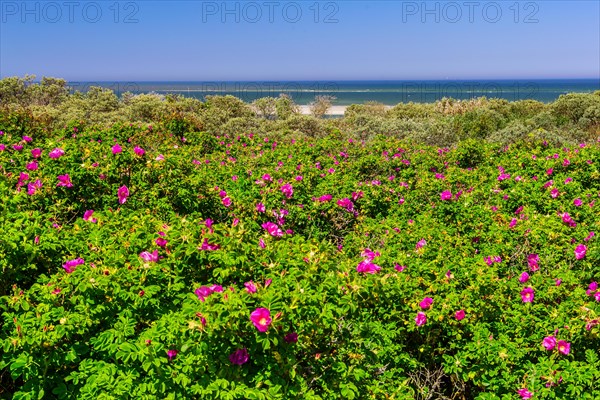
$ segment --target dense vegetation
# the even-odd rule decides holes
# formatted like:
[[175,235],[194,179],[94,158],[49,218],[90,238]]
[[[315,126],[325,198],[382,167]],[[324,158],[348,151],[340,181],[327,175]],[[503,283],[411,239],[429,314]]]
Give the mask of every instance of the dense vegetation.
[[[235,135],[246,132],[262,135],[297,135],[320,138],[338,131],[357,140],[368,140],[379,134],[436,146],[450,146],[468,138],[504,144],[508,144],[523,139],[544,139],[558,145],[571,145],[592,139],[600,133],[600,91],[590,94],[574,93],[562,96],[553,103],[547,104],[531,100],[511,102],[499,99],[478,98],[460,101],[446,98],[434,103],[401,103],[389,110],[381,104],[371,103],[350,106],[343,119],[325,119],[299,114],[297,105],[287,96],[261,98],[248,105],[234,96],[208,96],[206,101],[176,95],[140,94],[125,93],[119,97],[109,89],[91,87],[86,93],[76,92],[72,95],[65,80],[45,77],[38,83],[33,83],[33,76],[0,79],[0,106],[6,123],[10,123],[23,134],[35,132],[40,136],[68,126],[109,128],[116,124],[153,125],[154,128],[180,137],[191,131]],[[327,99],[311,108],[315,116],[322,116],[328,103]]]
[[[61,81],[19,86],[11,79],[1,81],[0,140],[0,268],[0,397],[22,399],[46,398],[399,399],[529,399],[599,398],[600,394],[600,252],[596,233],[600,228],[600,143],[592,114],[599,95],[567,95],[549,105],[533,102],[504,103],[496,100],[399,105],[389,112],[375,105],[353,106],[344,119],[324,120],[296,115],[289,98],[276,99],[276,116],[256,116],[251,107],[230,97],[195,100],[144,95],[118,98],[103,89],[71,96],[59,90]],[[360,120],[433,126],[448,124],[454,138],[467,137],[449,148],[425,144],[451,138],[413,135],[408,127],[386,135],[356,130]],[[536,129],[522,136],[497,131],[484,134],[463,125],[472,116],[492,113],[494,106],[506,125],[516,121]],[[315,123],[316,132],[293,128],[292,121]],[[551,121],[545,128],[532,121]]]

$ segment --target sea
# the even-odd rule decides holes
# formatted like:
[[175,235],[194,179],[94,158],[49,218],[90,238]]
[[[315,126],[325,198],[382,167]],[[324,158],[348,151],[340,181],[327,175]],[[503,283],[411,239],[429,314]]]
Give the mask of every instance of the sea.
[[480,97],[499,98],[514,101],[530,99],[546,103],[556,100],[560,95],[568,93],[591,93],[600,89],[600,79],[593,79],[469,80],[451,80],[345,81],[170,81],[145,82],[141,81],[99,82],[69,82],[72,91],[86,92],[92,85],[111,89],[118,95],[128,92],[135,94],[152,92],[165,95],[172,94],[187,96],[203,100],[210,95],[233,95],[248,103],[263,97],[277,97],[281,94],[289,95],[298,105],[306,105],[314,101],[316,96],[330,96],[334,98],[332,104],[341,106],[371,102],[378,102],[387,105],[410,102],[421,103],[434,102],[444,98],[451,98],[463,100]]

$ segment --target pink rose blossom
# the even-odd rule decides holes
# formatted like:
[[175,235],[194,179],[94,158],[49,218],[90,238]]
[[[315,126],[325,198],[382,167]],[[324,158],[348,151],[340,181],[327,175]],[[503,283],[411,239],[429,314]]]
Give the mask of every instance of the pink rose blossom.
[[560,214],[558,214],[562,217],[563,223],[567,224],[570,227],[576,227],[577,225],[577,224],[568,213],[564,212],[566,213]]
[[128,189],[127,186],[124,185],[118,189],[118,194],[119,204],[124,204],[126,201],[129,195],[130,194]]
[[248,293],[252,294],[257,292],[257,288],[253,281],[249,281],[249,282],[244,283],[244,285]]
[[167,351],[167,355],[170,361],[174,359],[172,358],[175,358],[178,352],[177,350],[171,349]]
[[30,195],[30,196],[35,194],[37,190],[42,188],[42,184],[40,180],[38,178],[36,181],[32,183],[28,183],[27,188],[27,194]]
[[416,325],[419,327],[425,324],[427,320],[426,314],[422,312],[418,312],[418,313],[415,319]]
[[353,202],[349,199],[348,198],[344,198],[340,200],[338,200],[337,205],[344,208],[348,211],[351,212],[354,210],[354,206]]
[[527,400],[532,398],[533,394],[533,393],[528,390],[524,388],[517,390],[518,395],[522,397],[520,398],[523,400]]
[[527,260],[528,258],[528,265],[531,271],[534,272],[540,269],[538,264],[539,262],[539,258],[538,254],[529,254]]
[[239,349],[234,352],[229,356],[229,360],[232,364],[236,365],[240,365],[240,366],[244,364],[249,361],[249,356],[248,352],[246,348],[241,348],[243,349]]
[[377,265],[372,263],[371,261],[367,259],[362,261],[358,264],[356,269],[358,273],[363,273],[374,274],[380,270],[381,270],[381,267]]
[[56,186],[59,187],[69,187],[67,188],[73,187],[73,185],[68,174],[64,174],[66,175],[58,175],[57,178],[59,182]]
[[276,224],[272,222],[266,222],[261,225],[271,236],[276,237],[281,237],[283,236],[283,232],[280,227]]
[[424,310],[426,310],[430,308],[433,302],[433,299],[429,297],[425,297],[419,304],[420,308]]
[[84,264],[84,260],[82,258],[78,258],[76,259],[70,260],[66,262],[66,263],[62,265],[65,270],[68,274],[70,274],[74,271],[77,266]]
[[521,293],[522,301],[525,303],[529,303],[533,302],[534,298],[534,292],[533,288],[529,287],[526,288],[521,291]]
[[558,351],[562,354],[564,355],[568,355],[570,352],[570,343],[563,340],[559,340],[557,344]]
[[48,155],[49,157],[53,159],[57,159],[64,155],[65,153],[63,149],[59,148],[54,148]]
[[522,283],[526,283],[529,279],[530,277],[528,273],[527,272],[523,272],[519,278],[519,282]]
[[199,250],[206,251],[212,251],[220,249],[220,245],[216,244],[211,244],[209,243],[207,238],[205,238]]
[[554,349],[556,345],[556,338],[553,336],[548,336],[544,338],[542,342],[543,347],[547,350],[550,351]]
[[292,197],[293,193],[293,188],[291,184],[286,184],[281,187],[281,192],[289,199]]
[[450,200],[452,199],[452,195],[451,191],[447,190],[445,191],[444,191],[440,194],[441,200],[446,201],[446,200]]
[[272,321],[271,315],[269,310],[265,308],[258,308],[250,314],[250,319],[259,332],[266,332],[268,329]]
[[155,250],[151,253],[147,251],[144,251],[139,254],[139,257],[143,259],[144,261],[149,262],[157,262],[159,257],[158,256],[158,252],[159,251]]
[[580,244],[574,249],[575,258],[578,260],[585,258],[587,249],[586,245]]
[[296,332],[292,332],[287,334],[284,336],[284,341],[287,343],[296,343],[298,340],[298,335]]
[[83,219],[83,220],[88,222],[97,223],[97,219],[92,217],[94,210],[87,210],[84,212]]
[[[206,298],[208,298],[215,291],[209,287],[205,286],[198,287],[200,288],[195,289],[194,293],[197,295],[198,299],[204,302]],[[221,290],[222,292],[222,287]]]

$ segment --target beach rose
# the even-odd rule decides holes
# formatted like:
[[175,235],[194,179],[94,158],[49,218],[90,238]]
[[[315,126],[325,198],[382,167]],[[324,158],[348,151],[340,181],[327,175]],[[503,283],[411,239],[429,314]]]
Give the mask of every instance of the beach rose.
[[283,232],[280,227],[276,224],[272,222],[266,222],[261,225],[271,236],[276,237],[281,237],[283,236]]
[[157,262],[158,260],[158,252],[159,251],[155,250],[151,253],[147,251],[144,251],[139,254],[139,257],[143,259],[144,261],[149,262]]
[[427,320],[426,314],[422,312],[418,312],[418,313],[415,319],[416,325],[419,327],[425,324]]
[[455,314],[455,318],[459,321],[460,321],[465,318],[465,311],[463,310],[457,310]]
[[547,350],[550,351],[554,349],[556,345],[556,338],[553,336],[548,336],[544,338],[542,342],[543,347]]
[[212,251],[220,249],[220,245],[216,244],[211,244],[209,243],[207,238],[204,238],[204,240],[202,244],[199,249],[199,250],[206,251]]
[[538,266],[539,261],[539,257],[538,254],[529,254],[527,258],[528,260],[528,265],[531,271],[534,272],[538,270],[539,268],[539,264]]
[[561,341],[558,341],[557,346],[559,352],[564,355],[568,355],[570,352],[570,343],[563,340],[559,340]]
[[249,355],[247,349],[245,348],[241,348],[243,349],[238,349],[229,356],[229,360],[232,364],[237,365],[242,365],[246,363],[249,359]]
[[253,281],[249,281],[249,282],[244,283],[244,287],[245,286],[247,291],[252,294],[257,292],[257,288]]
[[56,186],[59,187],[65,187],[69,188],[74,186],[73,185],[68,174],[64,174],[66,175],[58,175],[57,178],[59,182],[58,182]]
[[291,184],[286,184],[281,187],[281,192],[289,199],[292,197],[293,193],[293,188]]
[[295,332],[290,332],[284,336],[284,341],[287,343],[296,343],[298,340],[298,334]]
[[48,155],[49,157],[53,159],[57,159],[64,155],[65,153],[63,149],[59,148],[54,148]]
[[363,273],[374,274],[379,271],[381,267],[377,265],[372,263],[370,259],[365,259],[358,264],[356,269],[358,273]]
[[534,298],[534,289],[530,287],[524,288],[521,292],[522,301],[526,303],[530,303],[533,302]]
[[518,395],[522,397],[520,398],[523,400],[527,400],[532,398],[533,395],[534,394],[525,388],[523,388],[518,390],[517,391]]
[[587,249],[586,245],[580,244],[574,249],[575,258],[578,260],[585,258]]
[[130,194],[128,189],[127,186],[124,185],[118,189],[118,194],[119,204],[124,204]]
[[265,308],[258,308],[250,314],[250,319],[259,332],[266,332],[268,329],[272,321],[271,315],[269,310]]
[[97,223],[97,219],[92,217],[94,210],[87,210],[84,212],[83,219],[84,221],[88,222]]
[[523,272],[519,278],[519,282],[522,283],[526,283],[529,279],[530,277],[528,273],[527,272]]
[[72,273],[78,265],[80,265],[84,264],[84,260],[82,258],[78,258],[76,259],[70,260],[66,262],[66,263],[62,265],[65,270],[68,274]]
[[206,298],[210,296],[214,291],[214,290],[206,286],[202,286],[198,288],[193,292],[197,295],[198,299],[204,302]]
[[346,209],[347,211],[352,212],[354,209],[354,205],[352,201],[348,198],[344,198],[337,201],[337,205]]
[[433,302],[433,299],[429,297],[425,297],[419,304],[419,307],[420,305],[421,309],[426,310],[430,308]]

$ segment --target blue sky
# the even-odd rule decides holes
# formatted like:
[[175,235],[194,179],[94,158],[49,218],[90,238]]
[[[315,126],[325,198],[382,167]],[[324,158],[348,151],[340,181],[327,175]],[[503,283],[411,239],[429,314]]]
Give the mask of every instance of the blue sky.
[[71,1],[0,1],[0,77],[29,74],[60,77],[73,81],[234,80],[317,80],[471,79],[600,78],[600,2],[596,1],[419,1],[229,1]]

